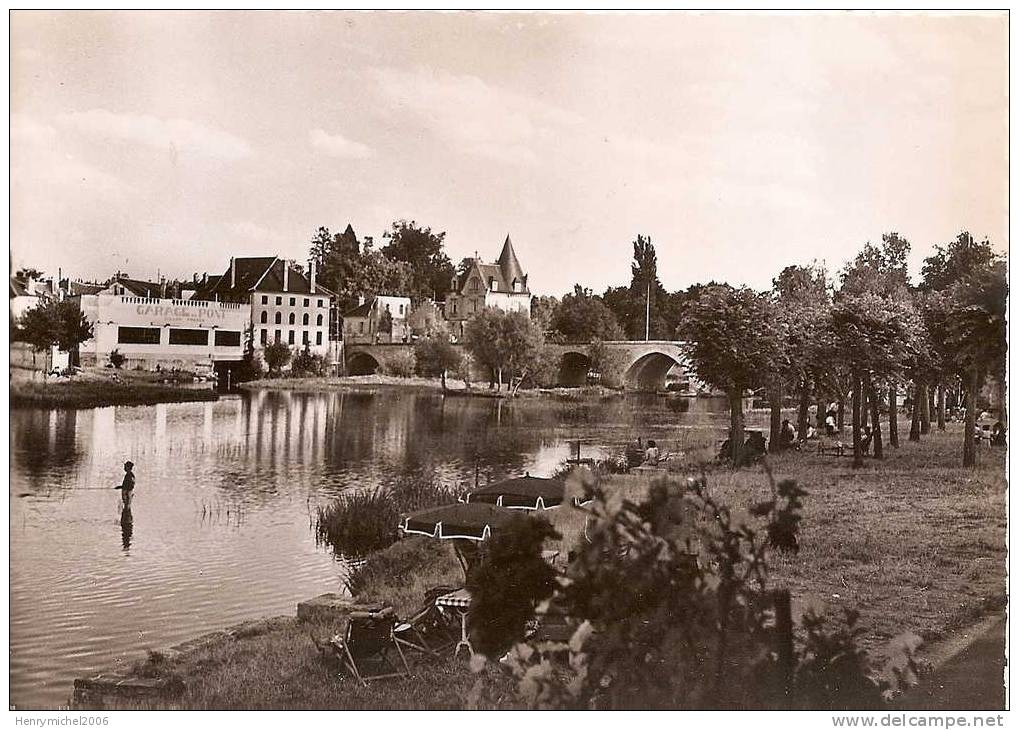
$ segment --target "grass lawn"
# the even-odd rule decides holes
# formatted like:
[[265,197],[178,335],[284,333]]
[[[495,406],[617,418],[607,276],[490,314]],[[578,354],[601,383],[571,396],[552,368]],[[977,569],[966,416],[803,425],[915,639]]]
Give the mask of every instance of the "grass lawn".
[[[983,447],[976,469],[961,468],[961,424],[950,424],[947,433],[933,432],[920,443],[903,442],[900,449],[888,449],[884,462],[869,460],[860,470],[852,470],[849,460],[793,452],[772,457],[769,463],[777,479],[794,478],[807,489],[798,556],[772,555],[772,584],[790,588],[797,616],[810,604],[825,612],[856,607],[868,632],[864,643],[878,655],[889,639],[907,630],[934,641],[1004,605],[1006,548],[1005,451]],[[415,660],[414,678],[378,682],[366,690],[350,679],[342,679],[318,654],[309,634],[327,635],[336,628],[285,621],[266,634],[229,642],[171,662],[147,666],[146,672],[181,676],[187,687],[184,704],[192,708],[300,709],[431,709],[463,707],[474,681],[464,662]],[[411,537],[370,558],[359,585],[360,597],[390,602],[404,615],[420,601],[426,588],[463,579],[449,546]],[[708,469],[709,488],[737,513],[770,494],[768,478],[762,467],[736,471]],[[550,514],[563,536],[559,549],[564,555],[583,539],[584,515],[562,508]],[[609,487],[637,498],[649,485],[648,477],[608,476]],[[511,687],[506,686],[504,707],[512,705]]]
[[27,382],[10,384],[10,405],[14,408],[45,408],[78,409],[118,405],[136,406],[170,402],[184,402],[217,400],[218,396],[214,390],[179,387],[175,385],[131,380],[115,381],[111,379],[83,379],[41,383]]

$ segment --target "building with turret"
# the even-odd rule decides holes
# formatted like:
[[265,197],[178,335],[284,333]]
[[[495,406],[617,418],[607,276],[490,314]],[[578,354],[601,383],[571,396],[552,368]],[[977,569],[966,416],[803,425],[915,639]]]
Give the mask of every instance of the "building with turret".
[[451,291],[447,294],[445,304],[445,317],[450,323],[454,335],[462,337],[464,324],[476,313],[487,307],[495,307],[508,312],[526,312],[529,317],[532,296],[528,288],[527,278],[516,256],[510,237],[507,235],[500,256],[494,264],[483,263],[479,258],[465,259],[461,273],[452,278]]

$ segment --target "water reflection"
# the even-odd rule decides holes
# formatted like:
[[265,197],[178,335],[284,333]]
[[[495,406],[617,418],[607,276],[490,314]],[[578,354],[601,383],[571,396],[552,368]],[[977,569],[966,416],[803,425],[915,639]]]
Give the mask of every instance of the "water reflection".
[[[145,649],[165,646],[229,624],[266,615],[293,614],[295,602],[324,592],[344,590],[344,567],[326,547],[315,544],[314,511],[345,490],[376,487],[409,490],[422,482],[469,485],[526,473],[547,477],[571,454],[571,440],[584,439],[584,457],[616,452],[638,435],[655,439],[668,451],[682,450],[691,428],[725,427],[725,415],[676,413],[661,399],[626,398],[594,403],[563,403],[524,399],[512,402],[381,391],[324,393],[262,392],[212,402],[68,411],[22,410],[11,412],[11,495],[27,494],[10,502],[11,698],[18,706],[55,707],[66,700],[73,677],[131,662]],[[121,481],[124,461],[133,461],[138,486],[130,510],[123,510],[119,492],[110,488]],[[119,516],[120,542],[111,538],[110,525]]]
[[122,548],[125,553],[129,553],[131,545],[131,541],[133,534],[133,517],[130,506],[125,506],[121,512],[120,522],[122,543]]

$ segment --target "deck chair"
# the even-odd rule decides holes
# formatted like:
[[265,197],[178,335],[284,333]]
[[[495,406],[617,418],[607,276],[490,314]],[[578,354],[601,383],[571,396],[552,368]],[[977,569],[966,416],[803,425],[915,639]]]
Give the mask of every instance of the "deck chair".
[[[402,676],[407,676],[410,670],[399,644],[395,641],[394,630],[396,622],[395,615],[390,607],[378,612],[352,612],[349,616],[346,630],[342,639],[338,633],[330,641],[333,650],[341,660],[343,668],[348,671],[365,686],[372,680]],[[389,651],[395,648],[402,665],[402,669],[390,658]]]
[[395,626],[392,635],[397,645],[435,657],[456,643],[456,639],[449,630],[446,617],[435,604],[435,598],[458,589],[452,586],[439,586],[426,592],[422,605],[409,617]]

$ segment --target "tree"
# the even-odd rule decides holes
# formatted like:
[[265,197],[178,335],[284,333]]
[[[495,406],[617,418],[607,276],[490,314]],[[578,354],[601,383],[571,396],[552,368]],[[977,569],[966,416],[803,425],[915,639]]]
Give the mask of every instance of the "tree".
[[120,349],[115,349],[110,352],[108,357],[111,365],[116,369],[121,369],[126,359],[124,355],[118,351]]
[[455,270],[443,249],[444,232],[434,233],[430,228],[418,226],[415,221],[400,220],[393,223],[391,230],[383,235],[389,242],[380,250],[390,261],[407,263],[410,273],[409,288],[405,293],[410,296],[415,303],[425,300],[444,300]]
[[462,352],[450,343],[449,333],[442,328],[436,328],[415,343],[414,350],[416,364],[419,372],[426,377],[440,376],[441,380],[442,390],[447,391],[447,372],[452,371],[457,371],[461,364]]
[[466,323],[464,340],[467,349],[479,363],[489,368],[492,375],[491,384],[501,390],[505,374],[509,375],[512,393],[516,392],[525,380],[538,381],[548,366],[550,359],[545,351],[543,331],[538,323],[534,322],[523,312],[505,312],[497,308],[487,307],[476,314]]
[[588,347],[588,356],[591,362],[591,368],[599,373],[601,384],[610,388],[617,388],[622,386],[626,360],[622,353],[609,347],[603,342],[595,340]]
[[774,322],[773,307],[769,297],[746,288],[736,289],[728,285],[717,285],[704,288],[696,298],[687,303],[677,331],[678,337],[689,344],[689,356],[700,379],[726,392],[729,399],[731,426],[729,438],[733,465],[738,466],[741,462],[744,433],[742,400],[747,390],[764,385],[779,354],[779,333]]
[[952,288],[955,284],[979,271],[988,270],[998,258],[987,238],[978,243],[968,231],[962,231],[957,235],[956,239],[946,244],[936,246],[934,254],[924,260],[921,271],[922,278],[921,287],[927,290],[946,291]]
[[264,360],[268,368],[270,376],[278,376],[283,368],[290,362],[292,355],[290,347],[285,342],[274,342],[267,345],[264,349],[263,354]]
[[591,291],[583,288],[577,283],[572,294],[567,294],[556,309],[552,322],[552,328],[568,342],[591,342],[595,340],[620,340],[624,338],[624,334],[613,312],[597,297],[592,295]]
[[[862,466],[861,427],[864,389],[871,391],[874,380],[900,375],[915,346],[917,326],[914,310],[904,302],[869,293],[857,295],[846,295],[837,300],[832,308],[827,324],[834,344],[834,356],[849,368],[853,387],[853,425],[854,467]],[[875,455],[880,455],[880,422],[873,419]],[[876,414],[876,400],[872,399],[872,416]]]
[[668,337],[675,328],[667,329],[669,324],[663,316],[660,306],[666,303],[667,294],[657,276],[657,254],[650,236],[638,235],[633,244],[633,260],[631,264],[631,280],[629,288],[629,316],[626,322],[628,335],[634,339],[659,339]]
[[781,331],[782,347],[775,365],[775,376],[770,389],[772,393],[769,399],[772,410],[771,443],[781,443],[777,437],[781,424],[781,403],[785,385],[794,388],[799,392],[798,431],[802,439],[807,431],[809,402],[812,386],[815,390],[822,377],[821,369],[825,360],[819,355],[823,344],[823,325],[830,302],[830,293],[825,269],[816,263],[809,266],[787,266],[773,281],[773,290],[777,299],[776,325]]
[[996,372],[1003,367],[1007,349],[1006,332],[1007,274],[1004,262],[996,261],[982,271],[975,272],[952,287],[954,305],[948,317],[948,340],[955,353],[956,362],[966,373],[967,402],[964,441],[963,466],[976,465],[976,454],[974,444],[977,394],[988,372]]
[[67,299],[60,301],[53,299],[45,299],[41,303],[25,312],[18,326],[16,339],[30,343],[36,351],[44,351],[54,346],[65,352],[73,350],[93,336],[93,327],[73,300]]
[[331,234],[328,228],[320,227],[311,242],[310,255],[318,268],[317,279],[326,287],[337,293],[339,309],[345,311],[357,305],[360,298],[383,294],[401,295],[410,288],[411,268],[407,263],[391,260],[373,248],[373,241],[367,236],[363,242],[359,241],[350,224],[342,234]]
[[559,300],[555,297],[542,295],[533,297],[531,303],[531,318],[538,323],[542,327],[543,331],[550,331],[554,328],[553,324],[559,304]]

